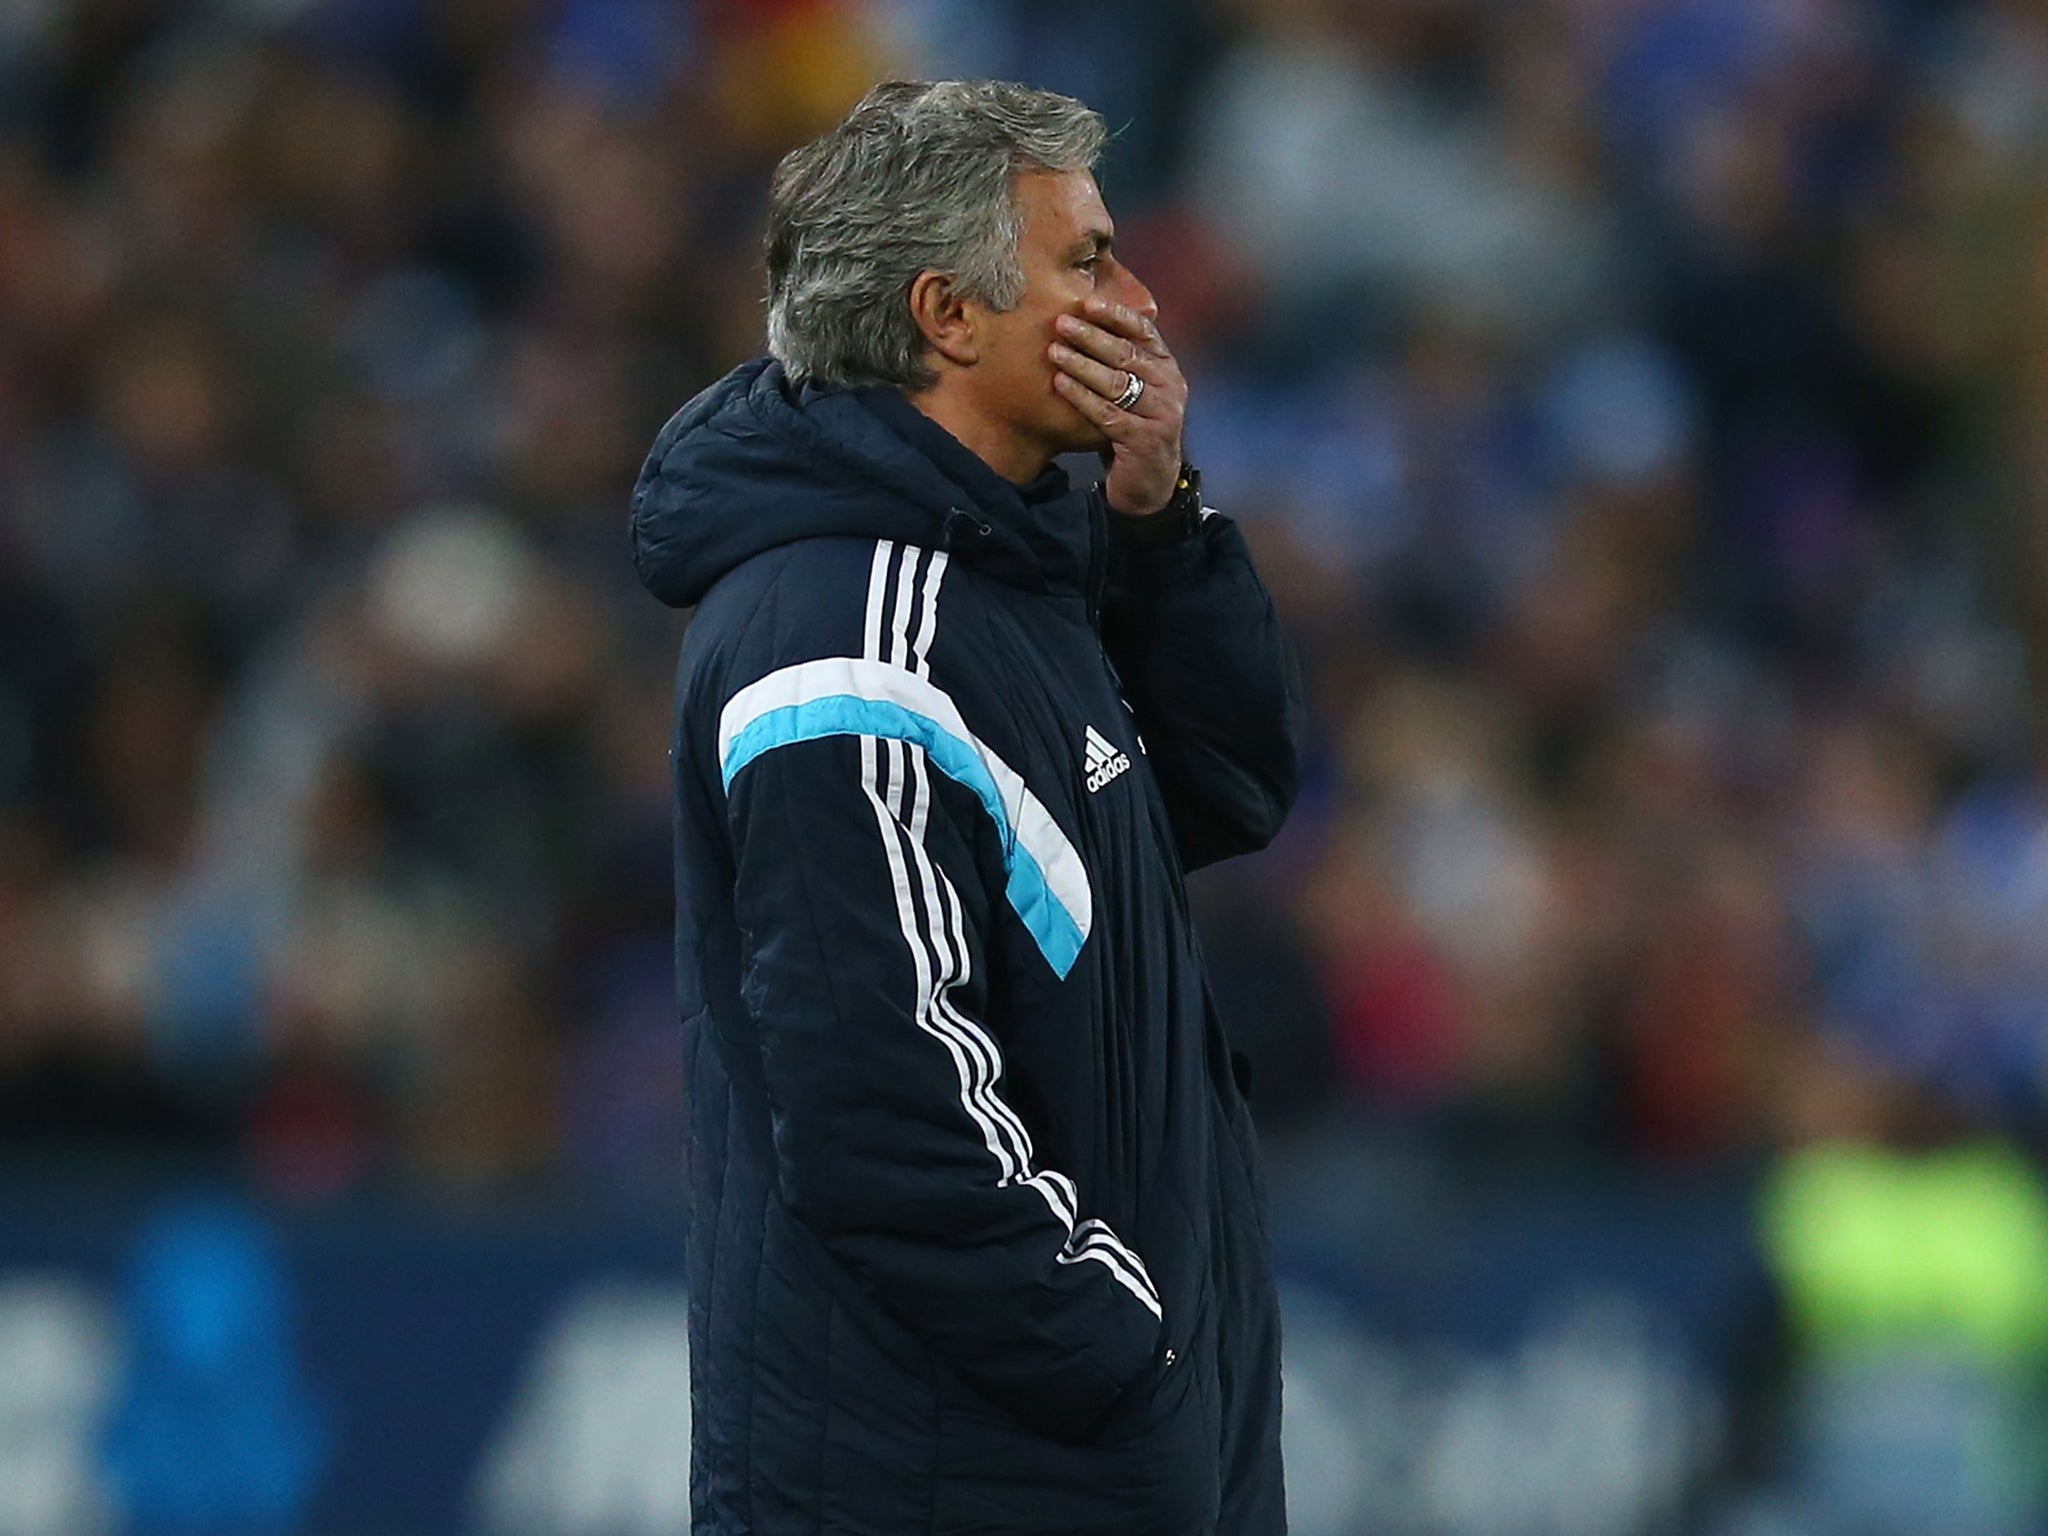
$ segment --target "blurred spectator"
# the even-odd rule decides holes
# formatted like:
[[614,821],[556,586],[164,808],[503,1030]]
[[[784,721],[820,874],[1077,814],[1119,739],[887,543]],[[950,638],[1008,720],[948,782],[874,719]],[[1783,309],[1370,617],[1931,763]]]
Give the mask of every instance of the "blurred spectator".
[[1776,1417],[1781,1429],[1761,1494],[1731,1526],[1738,1531],[1798,1530],[1878,1536],[1940,1530],[1966,1536],[2012,1536],[2038,1529],[2048,1498],[2040,1435],[2048,1398],[2048,1186],[2016,1146],[1961,1119],[1905,1079],[1838,1049],[1819,1049],[1793,1062],[1781,1108],[1788,1145],[1764,1184],[1760,1206],[1763,1245],[1779,1300],[1785,1365]]

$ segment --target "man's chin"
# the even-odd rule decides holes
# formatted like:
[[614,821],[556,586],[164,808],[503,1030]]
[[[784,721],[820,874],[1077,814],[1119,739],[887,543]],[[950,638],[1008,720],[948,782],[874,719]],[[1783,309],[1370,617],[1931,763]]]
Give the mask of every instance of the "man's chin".
[[1069,410],[1066,420],[1060,424],[1061,430],[1056,439],[1055,454],[1084,453],[1098,453],[1110,447],[1110,441],[1104,431],[1077,412]]

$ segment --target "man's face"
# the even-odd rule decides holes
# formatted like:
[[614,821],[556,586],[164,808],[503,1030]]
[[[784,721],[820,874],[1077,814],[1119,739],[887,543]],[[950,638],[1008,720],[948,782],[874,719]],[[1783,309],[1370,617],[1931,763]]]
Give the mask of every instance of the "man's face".
[[1023,221],[1018,253],[1025,284],[1019,304],[1007,312],[981,311],[983,343],[978,363],[967,372],[981,409],[1047,455],[1100,449],[1107,442],[1101,432],[1056,392],[1048,349],[1057,338],[1054,321],[1062,314],[1080,315],[1084,300],[1099,294],[1156,320],[1157,306],[1146,285],[1118,261],[1112,249],[1114,227],[1093,176],[1087,172],[1026,171],[1016,178],[1015,196]]

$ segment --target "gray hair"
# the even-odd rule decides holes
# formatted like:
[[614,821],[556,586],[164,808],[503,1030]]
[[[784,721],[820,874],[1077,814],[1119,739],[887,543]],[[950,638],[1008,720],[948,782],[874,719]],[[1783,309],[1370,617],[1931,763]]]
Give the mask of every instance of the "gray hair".
[[1093,170],[1107,136],[1101,115],[1073,98],[1002,81],[891,82],[873,87],[838,127],[785,156],[772,179],[767,235],[768,347],[794,380],[923,389],[936,381],[907,298],[921,272],[936,269],[954,279],[963,295],[1005,311],[1020,302],[1025,281],[1018,256],[1022,221],[1012,186],[1017,172]]

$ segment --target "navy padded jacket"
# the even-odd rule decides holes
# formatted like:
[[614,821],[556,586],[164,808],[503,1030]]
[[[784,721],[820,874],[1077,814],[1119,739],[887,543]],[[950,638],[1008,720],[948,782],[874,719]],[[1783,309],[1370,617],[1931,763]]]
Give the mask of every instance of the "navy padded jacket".
[[697,1536],[1028,1532],[1264,1536],[1283,1531],[1278,1320],[1252,1126],[1204,976],[1182,871],[1265,844],[1292,803],[1302,716],[1298,675],[1239,532],[1213,513],[1184,545],[1143,554],[1113,551],[1099,489],[1072,489],[1057,469],[1022,489],[1003,480],[893,391],[794,389],[776,363],[753,362],[697,397],[661,432],[634,491],[631,525],[638,574],[664,603],[696,608],[682,647],[674,744],[679,976],[689,1083],[693,1509]]

